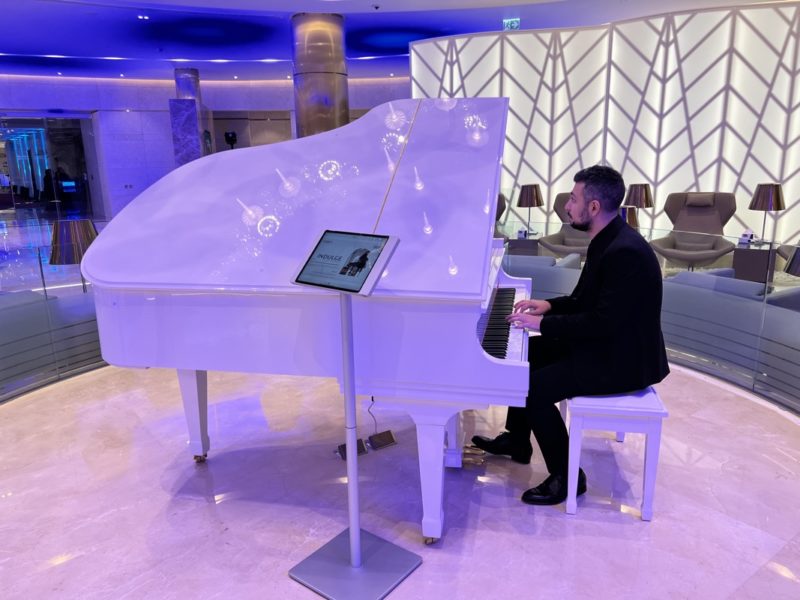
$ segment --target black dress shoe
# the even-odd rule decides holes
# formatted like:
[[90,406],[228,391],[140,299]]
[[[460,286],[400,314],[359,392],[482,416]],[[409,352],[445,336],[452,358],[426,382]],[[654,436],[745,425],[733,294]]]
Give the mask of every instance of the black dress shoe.
[[510,432],[505,432],[493,439],[482,436],[473,436],[471,442],[477,447],[484,451],[494,455],[507,455],[516,462],[523,464],[529,464],[532,456],[532,446],[529,440],[519,439],[515,439]]
[[[524,492],[521,499],[524,503],[535,505],[553,505],[561,503],[565,501],[567,497],[567,475],[550,475],[539,485]],[[587,491],[585,473],[579,468],[577,491],[577,497],[583,494]]]

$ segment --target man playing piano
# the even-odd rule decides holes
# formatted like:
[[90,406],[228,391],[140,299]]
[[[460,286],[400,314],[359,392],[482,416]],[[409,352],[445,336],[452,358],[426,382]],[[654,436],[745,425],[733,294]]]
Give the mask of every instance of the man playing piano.
[[[531,429],[541,450],[549,476],[539,485],[524,492],[521,499],[527,504],[548,505],[564,502],[567,493],[568,435],[556,403],[574,396],[621,393],[641,389],[661,381],[669,372],[660,322],[662,287],[660,266],[649,244],[617,214],[626,189],[621,174],[609,167],[597,165],[577,172],[566,209],[573,227],[589,233],[591,239],[582,273],[571,295],[545,300],[524,300],[516,304],[508,319],[513,325],[542,332],[529,340],[530,384],[525,408],[509,407],[505,432],[493,439],[477,436],[472,438],[473,444],[491,454],[508,455],[517,462],[528,464],[532,454]],[[579,470],[578,495],[586,492],[586,476]]]

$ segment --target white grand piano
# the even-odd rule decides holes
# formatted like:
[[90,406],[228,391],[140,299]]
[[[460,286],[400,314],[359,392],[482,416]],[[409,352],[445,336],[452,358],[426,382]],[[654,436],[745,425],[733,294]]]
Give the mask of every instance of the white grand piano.
[[374,396],[377,404],[405,409],[416,423],[423,507],[422,532],[428,542],[442,536],[444,466],[461,466],[461,444],[455,425],[459,411],[499,405],[522,406],[528,389],[527,335],[512,328],[507,350],[490,355],[482,347],[485,324],[501,285],[513,288],[506,303],[530,296],[530,282],[507,277],[501,268],[503,245],[492,238],[507,109],[506,98],[401,100],[377,107],[353,123],[330,132],[277,144],[222,152],[193,161],[173,171],[139,195],[109,223],[84,256],[81,272],[93,285],[103,358],[110,364],[126,367],[163,367],[177,369],[189,433],[189,447],[196,460],[204,460],[210,448],[207,430],[207,370],[337,377],[341,380],[341,336],[337,293],[289,284],[293,273],[323,229],[396,235],[401,243],[371,298],[353,297],[356,394]]

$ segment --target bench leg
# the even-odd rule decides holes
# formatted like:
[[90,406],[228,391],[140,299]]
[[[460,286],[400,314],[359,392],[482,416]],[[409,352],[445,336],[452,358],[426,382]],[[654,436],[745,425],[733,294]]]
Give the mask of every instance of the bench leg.
[[647,433],[646,438],[644,475],[643,490],[643,498],[641,510],[642,520],[649,521],[652,519],[653,511],[653,502],[658,462],[661,432],[661,421],[659,420],[655,425],[651,431]]
[[616,433],[616,441],[619,442],[624,442],[625,434],[625,432],[619,431],[617,432]]
[[577,509],[577,489],[580,460],[582,441],[583,417],[575,417],[573,414],[570,418],[569,437],[568,478],[568,491],[566,505],[566,510],[567,514],[575,514]]

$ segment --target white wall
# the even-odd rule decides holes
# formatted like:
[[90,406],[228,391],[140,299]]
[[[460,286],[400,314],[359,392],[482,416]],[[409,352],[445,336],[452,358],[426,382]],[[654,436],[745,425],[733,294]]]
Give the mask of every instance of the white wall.
[[[73,116],[91,119],[93,138],[86,147],[87,155],[94,148],[96,155],[86,156],[95,213],[98,217],[110,218],[119,212],[133,197],[174,168],[174,163],[168,100],[175,97],[175,81],[12,76],[0,74],[0,116]],[[202,103],[210,110],[239,111],[294,110],[292,80],[231,82],[201,81]],[[369,108],[393,99],[409,97],[409,78],[386,78],[370,80],[350,79],[350,108]]]
[[503,189],[516,188],[525,183],[541,183],[549,207],[557,193],[571,189],[573,172],[602,160],[621,170],[628,183],[650,183],[655,197],[656,208],[639,214],[643,226],[672,227],[662,208],[669,192],[729,190],[737,195],[737,212],[726,228],[727,235],[738,236],[747,226],[760,234],[764,213],[747,209],[757,183],[781,182],[788,209],[768,215],[767,238],[775,224],[774,239],[795,242],[800,234],[800,61],[800,3],[788,2],[774,5],[689,11],[584,28],[479,34],[416,42],[411,47],[412,94],[416,97],[508,96],[510,104],[503,169]]

